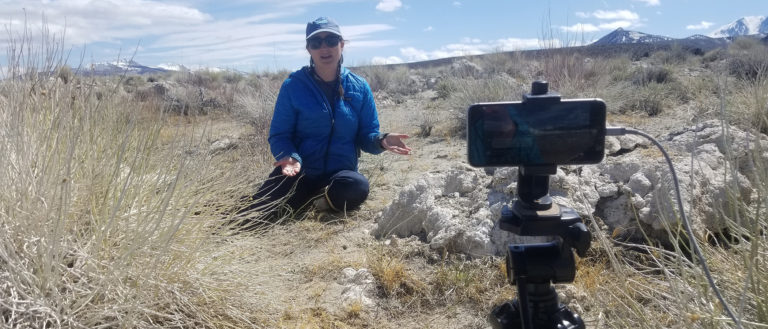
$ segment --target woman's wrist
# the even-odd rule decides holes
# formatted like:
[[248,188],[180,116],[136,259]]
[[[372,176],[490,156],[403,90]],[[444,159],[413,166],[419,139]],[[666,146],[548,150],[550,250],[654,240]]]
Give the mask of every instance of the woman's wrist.
[[387,148],[387,144],[385,143],[386,137],[390,134],[388,133],[384,133],[380,135],[378,139],[379,145],[383,150],[386,150]]

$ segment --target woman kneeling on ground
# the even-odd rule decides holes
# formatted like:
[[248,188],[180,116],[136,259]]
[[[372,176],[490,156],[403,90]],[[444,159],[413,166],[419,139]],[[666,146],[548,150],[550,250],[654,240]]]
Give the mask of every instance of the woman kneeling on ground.
[[412,150],[402,141],[410,136],[394,133],[381,133],[372,91],[365,80],[342,66],[344,41],[338,25],[331,19],[321,17],[307,24],[306,31],[306,48],[310,56],[310,65],[292,73],[282,84],[276,103],[270,128],[269,141],[271,152],[276,160],[274,170],[252,198],[256,203],[248,209],[257,209],[266,214],[281,215],[281,210],[296,211],[315,199],[314,206],[320,210],[344,211],[357,209],[367,198],[369,191],[369,182],[358,170],[358,160],[361,150],[373,154],[379,154],[386,150],[407,156]]

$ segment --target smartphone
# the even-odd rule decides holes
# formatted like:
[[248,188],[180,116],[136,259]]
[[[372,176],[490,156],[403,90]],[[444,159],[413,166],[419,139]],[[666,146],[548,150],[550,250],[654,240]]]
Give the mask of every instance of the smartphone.
[[592,164],[601,162],[604,157],[606,109],[605,103],[600,99],[569,99],[556,102],[516,102],[480,103],[469,106],[467,117],[468,160],[470,165],[478,167]]

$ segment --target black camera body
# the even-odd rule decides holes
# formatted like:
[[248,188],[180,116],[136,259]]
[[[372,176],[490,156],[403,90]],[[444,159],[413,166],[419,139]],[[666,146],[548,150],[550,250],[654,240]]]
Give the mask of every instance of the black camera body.
[[518,166],[517,198],[512,207],[504,206],[498,228],[523,236],[547,236],[553,239],[547,243],[513,244],[508,247],[506,260],[508,282],[518,287],[518,298],[498,306],[493,310],[489,319],[494,328],[543,328],[574,329],[585,328],[583,320],[559,302],[557,294],[551,283],[572,283],[576,273],[574,252],[584,257],[591,243],[591,235],[575,210],[553,202],[549,194],[549,176],[556,173],[557,165],[594,164],[603,161],[606,130],[606,105],[601,99],[584,99],[562,100],[559,94],[549,93],[547,81],[534,81],[530,94],[524,95],[522,102],[482,103],[470,106],[467,114],[468,162],[475,167]]

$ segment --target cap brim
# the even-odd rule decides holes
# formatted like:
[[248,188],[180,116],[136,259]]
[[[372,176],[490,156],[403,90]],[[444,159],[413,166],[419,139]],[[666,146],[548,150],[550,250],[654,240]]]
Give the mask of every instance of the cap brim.
[[306,37],[306,39],[308,39],[317,34],[321,32],[329,32],[333,34],[337,35],[341,37],[341,34],[337,33],[335,30],[327,29],[318,29]]

